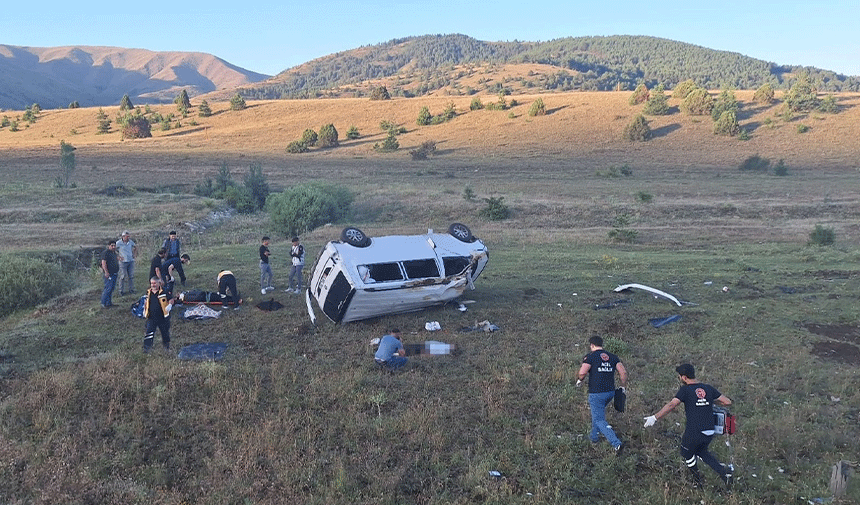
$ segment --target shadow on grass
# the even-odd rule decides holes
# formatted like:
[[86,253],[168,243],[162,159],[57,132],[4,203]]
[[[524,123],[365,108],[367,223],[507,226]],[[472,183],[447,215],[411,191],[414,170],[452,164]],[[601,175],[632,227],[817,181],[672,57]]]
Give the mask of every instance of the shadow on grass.
[[652,138],[664,137],[671,133],[680,129],[681,125],[677,123],[672,124],[668,125],[662,127],[656,128],[651,131]]

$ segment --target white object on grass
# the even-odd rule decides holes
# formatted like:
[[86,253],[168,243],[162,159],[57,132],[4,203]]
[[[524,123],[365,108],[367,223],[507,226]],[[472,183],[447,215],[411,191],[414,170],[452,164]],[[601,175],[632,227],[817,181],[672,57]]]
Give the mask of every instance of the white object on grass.
[[676,297],[660,290],[641,284],[634,283],[632,284],[620,285],[613,290],[616,292],[620,292],[629,289],[635,288],[644,290],[671,301],[675,303],[676,305],[681,306],[683,305]]

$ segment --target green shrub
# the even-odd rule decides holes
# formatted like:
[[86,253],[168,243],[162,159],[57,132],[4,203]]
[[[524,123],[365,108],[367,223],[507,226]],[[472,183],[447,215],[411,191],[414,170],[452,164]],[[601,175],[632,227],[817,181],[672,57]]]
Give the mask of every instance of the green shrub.
[[774,168],[774,174],[778,176],[786,176],[788,172],[788,170],[783,159],[780,159],[777,164]]
[[808,74],[802,74],[789,90],[786,94],[783,101],[791,112],[807,112],[815,110],[819,108],[821,100],[817,96],[817,91],[809,80]]
[[302,135],[301,140],[306,146],[310,147],[314,146],[317,142],[318,138],[318,134],[314,130],[310,129],[305,129]]
[[473,201],[476,195],[475,194],[475,193],[470,186],[466,186],[463,193],[463,198],[467,201]]
[[527,114],[532,117],[537,116],[542,116],[546,114],[546,108],[542,98],[537,98],[531,105]]
[[690,93],[698,87],[693,80],[689,79],[677,84],[673,90],[672,97],[681,99],[685,99]]
[[286,148],[287,153],[295,154],[304,153],[309,151],[309,146],[301,140],[297,140],[290,142]]
[[7,254],[1,254],[0,260],[0,317],[4,317],[20,309],[31,308],[61,294],[71,287],[72,283],[70,277],[64,273],[59,265],[46,263],[37,259]]
[[470,106],[470,110],[475,111],[475,110],[479,110],[484,108],[484,106],[482,102],[479,97],[474,97],[471,101]]
[[510,214],[510,210],[507,205],[503,203],[504,197],[494,197],[484,198],[483,200],[487,205],[479,211],[479,215],[488,219],[495,221],[503,220],[508,218]]
[[650,115],[668,115],[670,112],[670,108],[668,104],[668,99],[664,93],[664,89],[662,85],[658,85],[658,86],[645,102],[645,106],[643,108],[643,113]]
[[230,207],[235,208],[239,213],[248,214],[255,212],[257,208],[254,198],[247,187],[233,185],[229,187],[220,195]]
[[613,228],[608,234],[609,238],[617,242],[632,243],[637,237],[639,232],[628,228],[631,222],[630,214],[624,213],[616,215],[613,221]]
[[832,94],[828,94],[822,99],[818,110],[822,112],[836,114],[839,110],[839,108],[836,97]]
[[230,109],[236,111],[244,110],[246,107],[246,103],[243,97],[237,92],[230,100]]
[[832,245],[834,242],[834,232],[832,228],[826,228],[819,224],[818,224],[810,234],[808,244],[822,246]]
[[775,98],[775,93],[773,88],[771,84],[765,83],[757,89],[753,97],[753,101],[757,103],[768,104],[772,103]]
[[741,140],[746,141],[751,139],[751,135],[750,135],[748,130],[744,128],[742,128],[738,134],[738,139]]
[[711,117],[715,122],[719,120],[723,113],[728,111],[732,112],[736,115],[739,109],[739,105],[734,94],[731,90],[723,90],[715,101],[711,113]]
[[149,120],[144,116],[136,113],[134,114],[127,114],[121,118],[120,123],[122,126],[122,138],[126,139],[147,138],[152,137],[151,130],[151,126]]
[[741,171],[762,171],[766,170],[770,165],[771,161],[756,154],[747,158],[740,164],[739,169]]
[[266,177],[262,171],[262,164],[258,162],[254,162],[249,165],[249,170],[243,180],[244,185],[250,194],[255,204],[255,210],[262,210],[265,206],[266,199],[270,193],[270,188]]
[[122,97],[120,105],[120,111],[130,111],[135,108],[134,107],[127,93]]
[[391,152],[395,151],[399,149],[399,143],[393,130],[392,130],[381,144],[375,143],[373,149],[378,151],[385,152]]
[[710,115],[714,105],[714,101],[706,89],[698,88],[689,93],[689,94],[680,105],[680,109],[689,115]]
[[443,111],[439,117],[443,118],[446,122],[456,117],[456,113],[455,106],[453,102],[449,102],[449,103]]
[[810,127],[806,125],[802,124],[797,124],[796,128],[797,132],[797,133],[802,134],[808,132],[810,129]]
[[740,127],[736,115],[735,111],[724,111],[714,125],[714,133],[718,135],[733,136],[738,135],[740,131]]
[[323,148],[338,146],[338,133],[333,124],[331,123],[324,125],[320,128],[316,145]]
[[360,138],[360,134],[356,126],[350,126],[346,133],[346,138],[350,140],[354,140]]
[[418,117],[416,121],[419,126],[425,126],[430,124],[433,118],[430,113],[429,108],[425,106],[421,108]]
[[211,117],[212,113],[211,109],[206,99],[202,100],[198,109],[198,117]]
[[644,191],[640,191],[636,193],[636,201],[643,203],[650,203],[653,199],[653,195]]
[[348,215],[355,196],[346,187],[325,183],[314,182],[293,186],[280,193],[270,195],[267,201],[266,208],[269,214],[274,229],[283,235],[288,236],[300,234],[314,229],[327,223],[337,223]]
[[651,137],[652,133],[646,119],[642,114],[638,114],[632,121],[632,122],[625,127],[622,133],[622,138],[631,141],[648,141]]
[[645,102],[649,99],[649,91],[644,83],[640,83],[635,89],[628,101],[630,105],[637,105],[641,104]]

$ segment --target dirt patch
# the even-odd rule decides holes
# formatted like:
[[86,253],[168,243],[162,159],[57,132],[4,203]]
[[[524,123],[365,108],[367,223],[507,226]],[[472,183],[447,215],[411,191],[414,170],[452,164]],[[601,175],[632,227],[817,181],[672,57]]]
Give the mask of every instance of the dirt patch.
[[823,341],[814,343],[811,351],[813,355],[823,358],[849,364],[860,365],[860,347],[853,344],[860,344],[860,328],[849,325],[827,325],[816,323],[808,323],[803,326],[811,333],[823,336],[836,341]]

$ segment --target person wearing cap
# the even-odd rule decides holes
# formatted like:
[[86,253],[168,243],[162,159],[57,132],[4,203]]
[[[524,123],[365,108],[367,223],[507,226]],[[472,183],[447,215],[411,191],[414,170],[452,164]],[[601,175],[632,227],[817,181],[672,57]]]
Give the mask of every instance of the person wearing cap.
[[608,405],[613,401],[615,394],[615,372],[618,371],[622,387],[626,387],[627,377],[627,372],[620,358],[616,355],[604,349],[602,336],[593,336],[589,339],[590,353],[585,356],[578,373],[578,379],[576,385],[580,387],[587,374],[588,378],[588,399],[591,413],[592,427],[590,434],[590,439],[593,444],[598,444],[601,434],[612,446],[616,455],[621,456],[624,445],[607,422],[605,411]]
[[708,449],[715,433],[713,403],[725,406],[732,404],[731,400],[712,386],[697,381],[694,368],[691,364],[681,364],[676,369],[681,385],[674,398],[655,414],[644,418],[646,428],[654,425],[656,421],[675,409],[681,403],[685,405],[686,423],[685,430],[681,440],[680,452],[693,478],[695,487],[702,487],[702,478],[697,465],[699,457],[718,474],[728,489],[731,489],[733,469],[732,465],[723,465]]
[[[181,250],[181,241],[178,239],[176,230],[172,230],[161,246],[166,250],[166,260],[174,258],[181,258],[182,255]],[[179,275],[180,281],[183,286],[185,286],[186,280],[185,274],[181,262],[176,264],[176,269]]]
[[375,362],[381,367],[392,372],[403,366],[409,361],[405,356],[405,351],[401,339],[401,331],[394,327],[389,334],[384,336],[380,340],[379,345],[375,354]]
[[[119,276],[118,280],[121,295],[134,294],[134,268],[135,262],[138,252],[135,242],[131,240],[129,230],[122,231],[121,239],[116,242],[116,247],[119,264]],[[129,289],[126,290],[126,284]]]
[[[300,243],[299,237],[293,236],[291,240],[292,244],[291,249],[291,267],[288,284],[288,287],[285,291],[289,293],[293,292],[297,294],[301,292],[302,276],[302,270],[304,265],[305,255],[304,247]],[[295,289],[293,289],[294,283],[295,278]]]
[[101,298],[101,307],[106,308],[113,307],[112,300],[112,294],[115,288],[119,267],[116,249],[116,243],[112,240],[108,242],[107,248],[102,254],[100,260],[100,266],[104,279],[104,286]]

